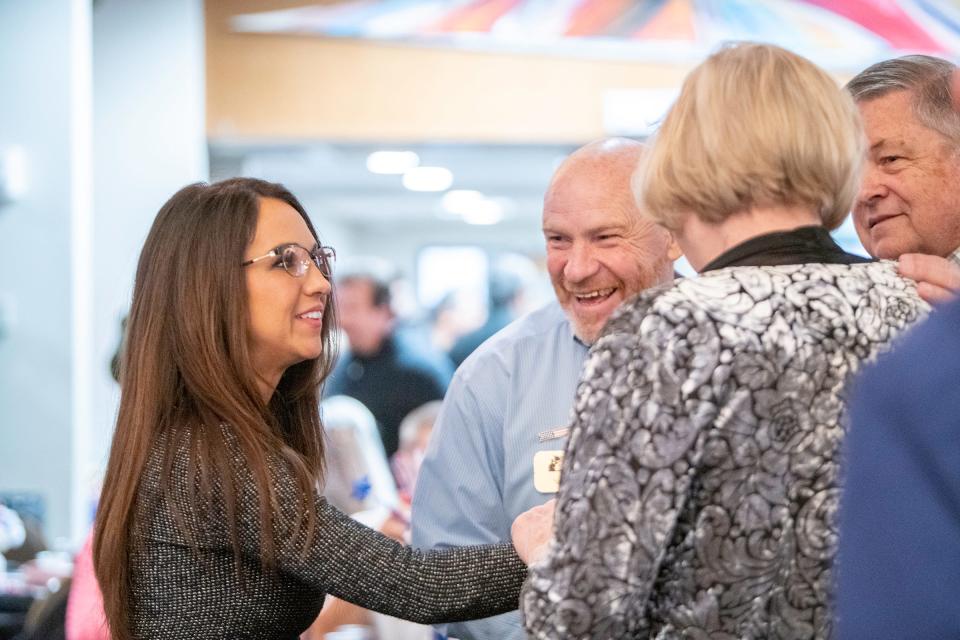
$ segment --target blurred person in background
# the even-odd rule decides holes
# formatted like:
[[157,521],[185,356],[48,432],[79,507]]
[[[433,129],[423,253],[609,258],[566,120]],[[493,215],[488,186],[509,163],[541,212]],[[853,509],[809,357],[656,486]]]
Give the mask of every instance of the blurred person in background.
[[412,502],[418,475],[436,421],[442,406],[442,401],[431,401],[414,410],[401,423],[399,449],[390,462],[391,467],[401,499],[408,505]]
[[400,421],[411,411],[429,401],[442,399],[452,376],[452,366],[444,354],[430,352],[422,342],[413,340],[396,331],[395,316],[391,307],[391,281],[394,270],[381,260],[356,260],[352,269],[337,276],[337,301],[340,324],[349,342],[349,352],[342,357],[331,375],[325,390],[326,396],[345,395],[359,400],[372,412],[377,421],[386,455],[389,459],[397,450]]
[[36,493],[6,494],[3,499],[9,504],[0,503],[0,638],[12,638],[16,640],[61,640],[65,638],[65,612],[74,564],[70,552],[48,549],[42,531],[43,498]]
[[447,353],[453,344],[464,331],[462,317],[461,306],[458,302],[458,291],[448,291],[429,309],[424,320],[422,330],[429,332],[428,341],[432,348],[440,352]]
[[325,463],[327,467],[323,494],[331,504],[366,525],[377,529],[401,541],[408,518],[399,523],[393,523],[384,530],[383,526],[401,506],[397,488],[381,443],[375,419],[370,411],[356,399],[345,396],[333,396],[322,400],[321,411],[326,441]]
[[455,368],[455,364],[450,356],[450,351],[454,344],[460,337],[482,325],[484,316],[485,302],[478,299],[475,293],[465,288],[447,290],[419,321],[414,317],[407,319],[399,329],[404,335],[412,339],[428,340],[430,346],[428,352],[438,352],[444,354],[445,361]]
[[488,284],[487,318],[481,326],[459,337],[449,350],[449,355],[455,367],[459,367],[462,362],[486,340],[517,318],[524,306],[526,286],[532,278],[531,273],[534,269],[530,259],[521,256],[508,254],[496,260],[489,271]]
[[96,579],[92,555],[93,536],[91,531],[75,559],[68,600],[65,613],[66,640],[110,640],[109,630],[105,616],[102,595]]
[[12,549],[18,548],[23,545],[26,539],[26,530],[22,520],[16,512],[0,503],[0,571],[6,570],[6,559],[4,554]]
[[850,80],[846,87],[859,107],[868,140],[867,160],[860,190],[854,206],[854,224],[864,247],[874,258],[899,260],[901,273],[919,282],[918,291],[928,301],[942,301],[960,289],[960,119],[953,94],[956,66],[946,60],[924,55],[910,55],[874,64]]
[[8,565],[14,567],[25,564],[36,558],[38,554],[49,549],[49,545],[43,528],[44,498],[38,494],[30,493],[21,494],[7,494],[0,506],[4,508],[4,517],[12,527],[6,532],[7,536],[13,531],[17,531],[21,525],[24,533],[18,544],[6,547],[1,553]]
[[[413,544],[421,548],[436,548],[510,540],[510,524],[515,515],[547,501],[554,493],[576,385],[584,358],[613,310],[636,293],[673,280],[673,262],[680,254],[669,233],[641,213],[631,193],[630,178],[645,147],[634,140],[608,139],[591,143],[571,154],[555,173],[545,195],[542,219],[548,269],[557,299],[511,324],[483,344],[457,370],[436,425],[419,475],[413,505]],[[448,626],[450,637],[506,640],[524,637],[518,611],[498,618]]]
[[331,249],[323,245],[299,201],[280,185],[243,177],[211,184],[193,184],[179,191],[161,208],[148,235],[138,263],[122,364],[120,407],[95,526],[94,562],[112,638],[294,638],[314,621],[327,593],[381,612],[426,623],[489,615],[513,608],[525,570],[521,556],[533,558],[549,530],[549,507],[518,518],[514,531],[519,547],[504,544],[428,554],[412,550],[350,519],[322,498],[324,446],[318,394],[335,360]]
[[898,275],[894,265],[845,253],[829,235],[847,216],[859,186],[865,139],[856,106],[831,76],[800,56],[775,46],[745,43],[722,48],[691,72],[661,126],[637,177],[637,196],[645,210],[673,232],[698,277],[639,295],[619,309],[591,350],[578,391],[556,511],[556,532],[545,558],[533,565],[521,599],[526,627],[532,638],[828,638],[831,634],[831,593],[840,474],[843,395],[846,379],[928,309],[912,282]]

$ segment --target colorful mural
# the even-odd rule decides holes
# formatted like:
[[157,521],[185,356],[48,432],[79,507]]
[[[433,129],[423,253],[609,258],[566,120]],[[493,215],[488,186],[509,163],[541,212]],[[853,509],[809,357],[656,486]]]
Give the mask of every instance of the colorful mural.
[[626,58],[668,62],[697,60],[726,40],[750,40],[777,43],[831,67],[857,69],[870,62],[904,52],[920,52],[955,58],[960,54],[960,3],[954,0],[351,0],[293,9],[235,16],[232,27],[243,32],[296,33],[338,38],[362,38],[432,46],[444,46],[497,51],[550,53],[593,57]]

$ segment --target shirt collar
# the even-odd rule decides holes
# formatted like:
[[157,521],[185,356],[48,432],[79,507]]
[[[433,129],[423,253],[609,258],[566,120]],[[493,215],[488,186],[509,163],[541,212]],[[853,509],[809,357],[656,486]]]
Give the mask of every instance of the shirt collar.
[[869,262],[871,260],[847,253],[834,241],[827,229],[821,226],[804,226],[792,230],[765,234],[747,240],[727,250],[703,267],[701,272],[705,272],[733,266],[760,266],[788,264]]

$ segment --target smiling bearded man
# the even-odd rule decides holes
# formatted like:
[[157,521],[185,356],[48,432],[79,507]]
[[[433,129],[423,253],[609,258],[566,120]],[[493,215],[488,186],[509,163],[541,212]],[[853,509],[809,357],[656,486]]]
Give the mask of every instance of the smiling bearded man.
[[672,279],[672,261],[679,256],[679,248],[672,248],[670,234],[637,211],[629,186],[630,177],[643,148],[640,144],[612,141],[589,145],[572,154],[555,174],[544,201],[543,228],[547,250],[547,268],[560,305],[573,325],[575,336],[588,345],[595,341],[610,315],[625,299],[645,289]]
[[[637,209],[629,182],[645,147],[633,140],[615,139],[594,142],[572,153],[556,171],[544,199],[543,224],[549,274],[558,299],[506,327],[476,350],[459,368],[445,398],[416,487],[413,509],[413,542],[417,547],[432,548],[510,540],[510,524],[516,515],[547,501],[555,492],[576,386],[588,348],[598,337],[611,313],[626,299],[647,288],[671,281],[679,250],[669,232],[650,221]],[[505,640],[524,638],[518,611],[479,621],[448,626],[451,637]]]

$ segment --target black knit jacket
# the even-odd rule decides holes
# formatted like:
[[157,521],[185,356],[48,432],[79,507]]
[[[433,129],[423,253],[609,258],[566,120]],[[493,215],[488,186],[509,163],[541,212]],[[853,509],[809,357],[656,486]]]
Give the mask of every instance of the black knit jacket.
[[[485,617],[515,609],[526,570],[510,544],[422,552],[402,545],[362,525],[331,506],[318,494],[313,497],[318,523],[312,543],[304,550],[305,534],[298,525],[301,518],[296,481],[286,464],[277,460],[270,468],[279,507],[272,526],[277,562],[276,572],[261,569],[259,503],[253,480],[236,451],[233,466],[238,470],[238,535],[243,557],[237,570],[228,523],[216,486],[212,507],[193,511],[189,506],[187,447],[179,447],[172,470],[173,490],[164,494],[160,485],[163,443],[154,450],[139,489],[133,533],[137,543],[131,557],[131,624],[135,637],[155,639],[192,638],[223,638],[294,639],[310,625],[319,612],[326,593],[378,612],[426,624]],[[176,502],[187,529],[177,524],[172,507]]]

